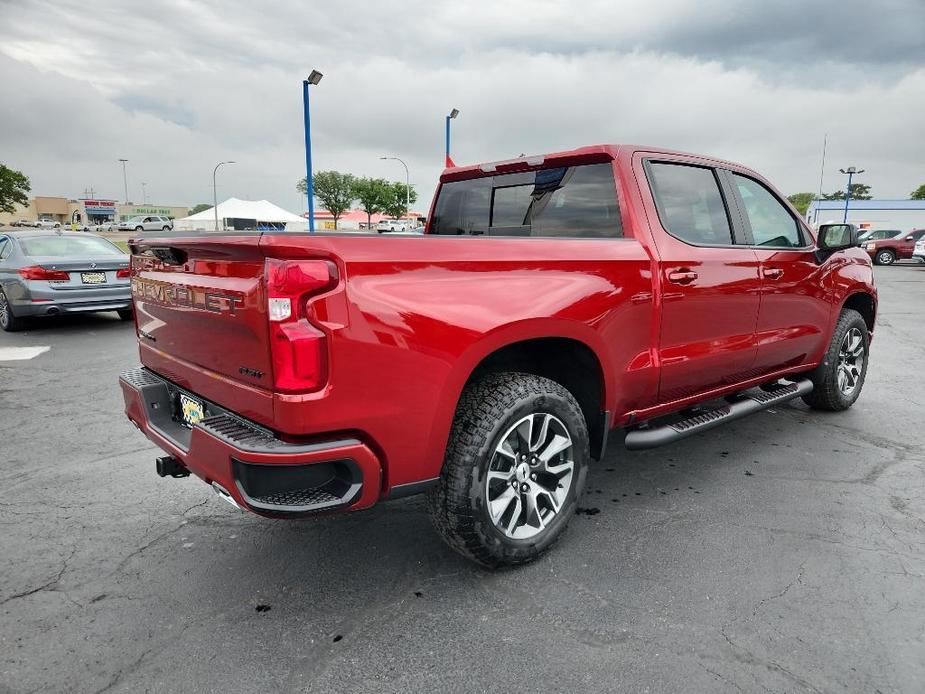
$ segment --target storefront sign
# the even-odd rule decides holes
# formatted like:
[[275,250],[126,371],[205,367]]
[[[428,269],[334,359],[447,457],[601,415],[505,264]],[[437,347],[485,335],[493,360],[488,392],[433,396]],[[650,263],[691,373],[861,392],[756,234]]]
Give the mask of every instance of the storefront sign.
[[127,214],[132,215],[148,215],[171,216],[172,211],[167,208],[156,208],[136,207]]
[[107,200],[85,199],[82,202],[87,214],[102,215],[114,216],[116,209],[116,202]]

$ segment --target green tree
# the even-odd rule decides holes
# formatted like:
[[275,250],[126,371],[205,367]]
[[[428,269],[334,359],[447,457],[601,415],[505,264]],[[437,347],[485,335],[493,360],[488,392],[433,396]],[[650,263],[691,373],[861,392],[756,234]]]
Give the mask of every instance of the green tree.
[[925,184],[923,184],[910,194],[910,199],[915,200],[925,200]]
[[382,212],[390,197],[390,190],[391,184],[382,178],[359,178],[354,180],[353,191],[354,198],[358,200],[361,208],[367,213],[367,226],[371,227],[371,215]]
[[[870,186],[865,184],[857,183],[851,183],[851,200],[868,200],[872,199],[872,195],[870,193]],[[824,200],[845,200],[845,192],[841,190],[832,193],[822,195]]]
[[189,209],[188,215],[194,215],[204,211],[212,208],[214,206],[204,203],[200,203]]
[[[313,192],[326,210],[331,213],[334,219],[335,230],[340,217],[351,208],[357,196],[354,194],[355,177],[351,174],[334,171],[322,171],[313,175]],[[301,193],[307,194],[306,180],[304,176],[297,184],[297,188]]]
[[810,204],[815,198],[815,193],[802,192],[788,196],[788,199],[801,215],[805,215]]
[[15,212],[16,205],[28,206],[29,202],[28,197],[31,187],[29,178],[21,172],[0,164],[0,211],[11,214]]
[[417,194],[413,187],[409,189],[405,183],[397,182],[387,184],[386,197],[383,206],[383,211],[389,216],[396,218],[401,218],[406,216],[409,211],[406,202],[414,203],[417,199]]

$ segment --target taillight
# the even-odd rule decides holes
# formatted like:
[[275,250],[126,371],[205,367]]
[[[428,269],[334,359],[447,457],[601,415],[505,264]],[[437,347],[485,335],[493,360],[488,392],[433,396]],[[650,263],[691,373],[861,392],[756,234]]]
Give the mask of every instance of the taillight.
[[123,279],[130,278],[131,273],[130,268],[121,268],[116,271],[116,278]]
[[19,269],[19,273],[24,279],[31,280],[62,281],[69,281],[70,277],[68,272],[57,270],[51,270],[38,266],[31,266]]
[[285,392],[302,392],[319,389],[327,380],[327,349],[325,333],[309,321],[305,311],[306,300],[335,286],[337,282],[337,268],[331,261],[318,260],[286,261],[267,258],[266,264],[268,312],[275,390]]

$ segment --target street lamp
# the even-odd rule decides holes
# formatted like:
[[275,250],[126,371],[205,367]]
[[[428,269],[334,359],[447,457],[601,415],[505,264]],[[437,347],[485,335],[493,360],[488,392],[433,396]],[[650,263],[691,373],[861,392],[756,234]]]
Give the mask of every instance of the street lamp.
[[314,211],[311,148],[310,128],[309,85],[318,85],[323,77],[322,73],[313,69],[307,78],[303,82],[304,133],[305,137],[306,163],[306,190],[308,206],[309,222],[309,232],[315,232],[314,217]]
[[410,213],[410,176],[407,164],[400,158],[396,157],[382,156],[379,160],[397,160],[404,166],[406,173],[406,214]]
[[458,116],[459,110],[454,107],[446,117],[445,122],[445,165],[447,168],[454,167],[455,165],[450,156],[450,121]]
[[143,193],[143,204],[147,206],[146,189],[146,182],[141,182],[142,189]]
[[847,217],[849,204],[851,196],[851,189],[852,179],[854,175],[864,173],[864,169],[858,169],[853,166],[851,166],[846,169],[839,169],[840,173],[848,175],[848,182],[847,186],[843,219],[843,223],[847,223]]
[[[227,161],[221,161],[214,167],[213,174],[213,194],[215,225],[215,232],[219,231],[218,230],[217,190],[216,181],[216,174],[219,167],[225,164],[233,164],[237,162],[231,160]],[[223,231],[224,229],[224,220],[223,222]]]
[[124,202],[128,203],[127,178],[126,171],[126,164],[128,160],[124,158],[117,159],[122,163],[123,172],[124,190]]

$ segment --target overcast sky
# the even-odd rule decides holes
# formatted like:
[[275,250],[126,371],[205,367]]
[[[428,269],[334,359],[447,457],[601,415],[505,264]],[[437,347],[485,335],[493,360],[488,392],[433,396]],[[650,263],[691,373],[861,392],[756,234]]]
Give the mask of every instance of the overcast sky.
[[837,168],[859,165],[877,197],[906,198],[925,178],[925,0],[884,0],[859,2],[672,0],[580,2],[576,0],[513,0],[486,2],[408,0],[266,3],[237,0],[54,1],[0,0],[0,161],[31,176],[34,194],[78,197],[91,184],[98,197],[123,198],[120,156],[128,159],[129,198],[140,203],[143,180],[151,203],[184,205],[212,201],[211,168],[223,158],[239,162],[219,172],[219,197],[266,198],[297,213],[305,208],[293,186],[304,173],[301,81],[313,67],[325,74],[312,93],[314,170],[333,169],[403,181],[404,172],[399,163],[378,160],[383,154],[404,157],[425,210],[442,167],[444,115],[455,106],[461,113],[453,125],[453,155],[457,163],[471,163],[608,142],[644,143],[719,156],[755,167],[786,193],[818,189],[823,135],[829,133],[823,190],[832,191],[845,183]]

